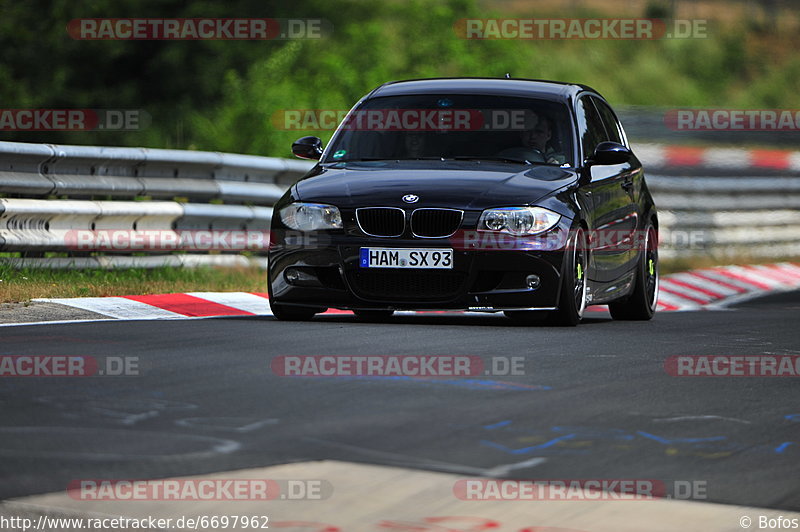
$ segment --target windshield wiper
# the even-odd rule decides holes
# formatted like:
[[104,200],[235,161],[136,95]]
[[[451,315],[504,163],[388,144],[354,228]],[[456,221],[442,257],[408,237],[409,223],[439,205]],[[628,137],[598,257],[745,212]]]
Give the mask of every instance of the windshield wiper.
[[326,161],[326,163],[354,162],[371,161],[379,161],[392,160],[396,160],[396,158],[384,157],[360,157],[362,158],[345,159],[341,159]]
[[525,159],[521,159],[517,158],[500,156],[465,156],[431,156],[407,158],[397,159],[400,160],[438,160],[442,161],[455,160],[470,160],[479,161],[483,160],[492,161],[503,161],[522,164],[532,164],[531,162]]
[[502,161],[520,164],[533,164],[533,163],[525,159],[501,156],[465,156],[431,156],[419,157],[399,158],[396,160],[437,160],[441,161],[464,160],[470,160],[479,161],[483,160],[490,161]]
[[411,158],[405,157],[365,157],[353,159],[346,159],[331,161],[326,161],[326,163],[357,162],[368,161],[389,161],[432,160],[445,161],[449,160],[500,161],[527,165],[536,164],[549,164],[544,162],[538,163],[532,162],[526,159],[503,156],[465,156],[435,156],[415,157]]
[[501,161],[522,164],[530,165],[534,163],[526,159],[503,156],[453,156],[448,159],[459,160],[471,160],[480,161],[484,160],[489,161]]

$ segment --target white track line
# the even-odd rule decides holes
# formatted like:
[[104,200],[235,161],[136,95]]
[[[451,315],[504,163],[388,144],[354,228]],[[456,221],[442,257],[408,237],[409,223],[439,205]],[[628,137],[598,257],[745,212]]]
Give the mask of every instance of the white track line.
[[43,299],[34,299],[34,301],[57,303],[101,314],[115,318],[132,320],[139,319],[180,319],[186,317],[181,314],[165,310],[140,302],[121,297],[89,297],[87,298]]

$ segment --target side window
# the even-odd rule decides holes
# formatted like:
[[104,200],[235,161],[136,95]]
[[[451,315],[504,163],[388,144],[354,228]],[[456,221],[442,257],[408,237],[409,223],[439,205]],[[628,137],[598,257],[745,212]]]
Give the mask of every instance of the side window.
[[607,134],[607,140],[622,144],[624,144],[621,133],[619,124],[613,112],[605,102],[597,98],[591,97],[604,123]]
[[583,97],[578,99],[576,106],[576,115],[584,160],[593,154],[595,148],[598,144],[606,139],[606,133],[600,117],[595,107],[591,102],[588,97]]

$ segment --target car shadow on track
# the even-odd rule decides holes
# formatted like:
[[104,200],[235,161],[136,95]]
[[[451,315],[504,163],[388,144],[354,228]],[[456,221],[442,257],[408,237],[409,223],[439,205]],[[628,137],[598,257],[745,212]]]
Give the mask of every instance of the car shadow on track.
[[[566,327],[553,326],[542,320],[529,323],[519,323],[511,320],[502,315],[489,315],[485,316],[467,315],[439,315],[435,314],[421,315],[398,315],[381,321],[370,321],[362,320],[350,314],[332,314],[328,315],[318,315],[309,322],[283,322],[297,325],[314,323],[318,324],[327,323],[362,325],[447,325],[522,328],[543,328],[566,329]],[[597,316],[585,317],[579,326],[594,325],[614,322],[609,316]],[[221,319],[265,321],[279,321],[272,316],[248,316],[244,317],[226,317]]]

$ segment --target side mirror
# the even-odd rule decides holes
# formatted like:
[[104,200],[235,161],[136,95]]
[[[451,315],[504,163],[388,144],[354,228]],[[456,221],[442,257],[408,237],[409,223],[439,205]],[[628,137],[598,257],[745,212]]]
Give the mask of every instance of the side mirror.
[[597,145],[592,155],[587,162],[590,165],[610,165],[623,164],[631,161],[633,157],[632,151],[623,145],[615,142],[605,141]]
[[299,139],[292,144],[292,152],[297,158],[306,159],[319,160],[323,152],[323,146],[320,138],[313,136],[307,136]]

